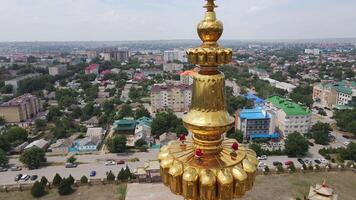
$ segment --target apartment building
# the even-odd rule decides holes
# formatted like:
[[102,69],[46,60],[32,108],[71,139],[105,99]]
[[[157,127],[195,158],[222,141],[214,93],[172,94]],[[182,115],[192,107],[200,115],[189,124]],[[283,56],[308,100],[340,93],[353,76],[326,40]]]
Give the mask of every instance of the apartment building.
[[34,117],[42,110],[42,106],[38,98],[37,97],[30,94],[25,94],[23,95],[18,97],[11,100],[0,105],[0,116],[4,118],[7,123],[16,123],[23,122]]
[[278,136],[275,132],[275,116],[273,113],[269,113],[268,111],[269,110],[262,107],[255,107],[257,108],[239,110],[236,112],[235,127],[236,129],[241,130],[244,134],[244,138],[248,140],[251,140],[261,138],[269,138],[274,139],[278,138]]
[[352,82],[342,81],[343,82],[331,83],[318,83],[314,84],[313,89],[313,100],[320,103],[322,106],[327,107],[331,107],[340,105],[343,106],[351,104],[354,98],[355,100],[356,96],[356,82]]
[[183,64],[171,63],[165,63],[163,66],[163,71],[172,73],[176,72],[184,70],[183,69]]
[[194,81],[194,76],[198,73],[197,70],[186,70],[188,71],[181,72],[180,75],[180,80],[181,84],[186,85],[192,85]]
[[269,112],[274,112],[276,116],[276,125],[282,133],[286,136],[291,133],[296,132],[300,132],[298,133],[304,134],[308,132],[311,126],[311,112],[307,109],[296,103],[290,100],[278,96],[274,96],[267,99],[267,106],[272,110]]
[[151,107],[153,112],[158,112],[163,111],[172,110],[176,112],[181,112],[188,111],[191,103],[192,93],[192,86],[190,85],[173,85],[161,84],[159,85],[157,84],[152,87],[151,92]]
[[187,62],[186,53],[185,51],[178,49],[173,49],[175,50],[170,50],[164,51],[163,57],[165,62],[172,62],[176,60],[180,61],[181,62]]
[[19,83],[23,80],[36,77],[40,76],[40,74],[39,73],[35,73],[33,74],[29,74],[22,76],[21,76],[8,80],[5,81],[5,85],[12,85],[13,89],[13,92],[16,92],[19,86]]

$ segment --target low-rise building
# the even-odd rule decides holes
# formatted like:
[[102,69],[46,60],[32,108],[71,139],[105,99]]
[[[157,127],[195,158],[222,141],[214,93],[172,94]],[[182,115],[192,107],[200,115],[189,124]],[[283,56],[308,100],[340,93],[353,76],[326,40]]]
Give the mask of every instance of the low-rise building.
[[85,74],[94,74],[99,75],[99,69],[100,65],[96,64],[93,64],[89,65],[89,66],[85,68]]
[[132,172],[136,179],[137,178],[140,183],[149,182],[157,182],[161,181],[160,170],[160,165],[158,160],[148,160],[150,161],[146,161],[143,167],[140,167],[136,169]]
[[305,108],[298,104],[290,100],[282,98],[277,96],[274,96],[267,99],[268,105],[271,108],[271,112],[274,112],[276,115],[276,125],[282,133],[286,136],[291,133],[296,132],[300,132],[298,133],[304,134],[308,132],[311,126],[311,113],[309,109]]
[[70,148],[73,147],[74,144],[72,139],[68,138],[66,139],[59,139],[54,143],[50,145],[49,150],[54,153],[64,153],[64,154],[68,153]]
[[175,133],[170,132],[166,132],[162,134],[159,137],[160,145],[163,146],[168,144],[168,142],[175,140],[177,140],[177,134]]
[[41,149],[46,150],[48,149],[49,145],[48,141],[44,140],[45,139],[42,139],[34,141],[25,147],[25,149],[28,149],[35,146]]
[[98,147],[101,142],[101,139],[96,137],[85,137],[85,138],[75,141],[75,149],[80,152],[87,152],[96,151]]
[[152,87],[151,92],[151,107],[153,112],[158,112],[163,111],[172,110],[175,112],[181,112],[188,111],[191,103],[192,93],[192,86],[186,85],[172,85],[162,84],[160,85],[156,84]]
[[48,67],[49,75],[54,76],[61,75],[65,73],[66,73],[67,69],[67,66],[65,65],[58,65],[54,66]]
[[24,94],[0,105],[0,116],[4,118],[7,123],[19,123],[31,119],[36,116],[40,113],[42,109],[42,105],[38,98],[36,96],[29,94]]
[[132,119],[121,119],[123,120],[118,120],[114,122],[114,130],[119,134],[134,135],[136,126],[136,121]]
[[105,130],[103,128],[99,127],[94,127],[90,128],[87,128],[86,137],[93,137],[102,139],[103,138],[105,134]]
[[268,81],[271,85],[275,87],[280,89],[285,90],[289,93],[293,91],[296,87],[295,85],[289,83],[283,82],[278,81],[270,78],[262,78],[262,80]]
[[261,98],[250,92],[249,92],[243,96],[248,100],[253,101],[255,106],[264,106],[265,104],[265,100]]
[[181,84],[186,85],[192,85],[194,80],[194,76],[198,73],[197,72],[196,70],[186,70],[188,71],[181,72],[180,75],[180,80]]
[[334,191],[333,189],[326,185],[325,181],[322,185],[316,184],[315,188],[314,186],[313,188],[311,185],[308,197],[306,200],[338,200],[338,196]]

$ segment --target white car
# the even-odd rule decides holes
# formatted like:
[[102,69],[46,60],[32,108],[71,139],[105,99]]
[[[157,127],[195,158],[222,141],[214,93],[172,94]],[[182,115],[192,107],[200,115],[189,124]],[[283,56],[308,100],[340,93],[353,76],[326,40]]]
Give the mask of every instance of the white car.
[[261,162],[259,162],[258,167],[259,168],[264,169],[266,165],[265,163]]
[[326,164],[330,163],[325,159],[320,159],[321,163]]
[[347,141],[343,143],[346,147],[347,146],[351,143],[348,141]]
[[30,177],[31,176],[25,174],[21,176],[20,180],[23,181],[27,181]]
[[116,162],[112,160],[108,160],[110,161],[106,161],[105,164],[107,166],[112,165],[116,165]]

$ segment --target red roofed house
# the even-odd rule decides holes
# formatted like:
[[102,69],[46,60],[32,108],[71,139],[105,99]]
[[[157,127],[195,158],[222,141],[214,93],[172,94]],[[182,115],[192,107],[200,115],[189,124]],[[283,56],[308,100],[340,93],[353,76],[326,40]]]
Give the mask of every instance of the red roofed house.
[[89,65],[86,69],[85,67],[85,74],[94,74],[98,75],[99,73],[99,67],[101,67],[97,64],[93,64]]
[[145,80],[145,76],[144,73],[140,72],[138,73],[136,73],[134,74],[134,78],[132,78],[136,81],[141,81]]
[[104,76],[112,73],[112,71],[111,70],[105,70],[100,73],[103,77]]

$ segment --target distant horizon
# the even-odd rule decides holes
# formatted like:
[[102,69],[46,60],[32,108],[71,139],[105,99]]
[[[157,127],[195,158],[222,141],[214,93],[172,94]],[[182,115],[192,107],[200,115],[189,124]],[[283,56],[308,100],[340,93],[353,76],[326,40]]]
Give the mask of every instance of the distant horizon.
[[[2,0],[0,4],[0,23],[2,27],[0,34],[0,42],[29,41],[138,41],[172,40],[176,38],[197,39],[196,25],[202,20],[205,10],[201,7],[205,4],[205,0],[156,0],[152,1],[142,0],[55,0],[48,1],[39,0]],[[356,37],[356,26],[354,26],[356,15],[354,11],[356,1],[352,0],[252,0],[248,1],[242,0],[217,0],[217,16],[224,24],[225,31],[221,39],[228,40],[303,40],[312,38],[351,38]]]
[[[195,41],[199,42],[201,40],[199,39],[138,39],[134,40],[26,40],[20,41],[22,40],[16,41],[1,41],[0,39],[0,43],[37,43],[35,42],[42,43],[52,42],[55,43],[76,42],[146,42],[167,41]],[[266,42],[287,41],[307,41],[334,40],[355,40],[356,43],[356,36],[354,37],[339,37],[331,38],[333,37],[327,38],[321,38],[323,37],[317,38],[293,38],[271,39],[231,39],[227,38],[223,39],[220,39],[220,42],[229,41],[241,41],[246,42],[244,41],[253,42]]]

